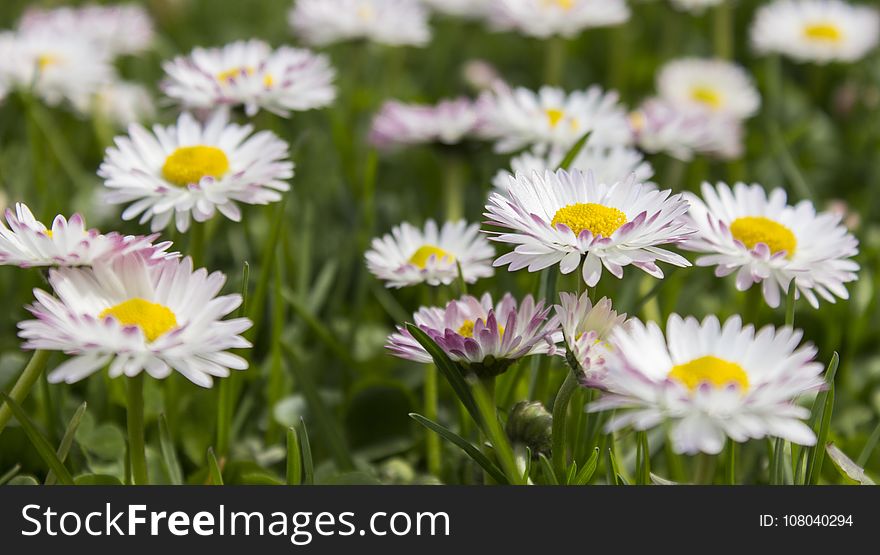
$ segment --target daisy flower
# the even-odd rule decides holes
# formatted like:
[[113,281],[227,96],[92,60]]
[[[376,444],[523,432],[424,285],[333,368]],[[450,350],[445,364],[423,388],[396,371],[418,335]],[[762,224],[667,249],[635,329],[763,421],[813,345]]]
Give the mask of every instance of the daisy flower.
[[753,46],[760,53],[779,53],[803,62],[827,63],[835,61],[854,62],[864,57],[877,46],[880,35],[880,17],[876,8],[863,5],[855,5],[839,0],[777,0],[759,7],[750,31]]
[[487,137],[496,140],[495,150],[500,153],[512,152],[528,146],[566,151],[590,131],[589,145],[605,146],[624,145],[630,143],[632,138],[625,111],[616,92],[604,92],[599,86],[593,86],[585,90],[568,93],[558,88],[545,86],[536,92],[523,88],[511,89],[504,85],[496,85],[493,90],[482,95],[479,104],[485,124],[482,133]]
[[201,387],[211,387],[214,377],[228,377],[230,369],[243,370],[248,366],[246,360],[227,351],[251,346],[240,334],[252,326],[247,318],[223,319],[241,304],[240,294],[218,296],[227,278],[220,272],[209,273],[204,269],[193,271],[191,259],[167,260],[150,266],[140,255],[117,257],[112,262],[96,264],[92,269],[66,268],[49,270],[49,282],[58,298],[35,288],[36,303],[27,308],[37,319],[21,322],[19,326],[24,349],[59,350],[73,356],[49,374],[48,381],[73,383],[81,380],[109,364],[109,375],[132,377],[144,371],[155,379],[165,379],[173,369]]
[[288,158],[288,144],[269,131],[261,131],[252,135],[253,126],[229,123],[227,111],[219,110],[203,126],[187,113],[182,113],[176,124],[168,127],[154,126],[152,133],[139,124],[129,126],[129,135],[115,138],[115,146],[109,148],[98,173],[104,180],[107,188],[106,201],[112,204],[130,204],[121,215],[125,221],[140,217],[140,223],[151,221],[152,231],[164,229],[174,218],[177,230],[184,232],[189,228],[191,217],[200,223],[209,219],[218,211],[235,222],[242,216],[238,203],[262,205],[281,200],[281,192],[289,190],[288,180],[293,176],[293,164]]
[[25,204],[17,203],[14,211],[6,209],[7,226],[0,220],[0,265],[14,265],[24,268],[47,266],[86,266],[115,257],[136,253],[140,254],[146,261],[153,263],[169,258],[176,258],[180,254],[167,252],[172,242],[152,243],[159,234],[147,236],[124,236],[117,233],[101,234],[97,229],[86,229],[84,218],[79,214],[75,214],[68,219],[60,215],[56,216],[50,229],[37,220]]
[[[479,377],[497,376],[505,371],[518,359],[535,354],[555,354],[555,346],[552,336],[558,326],[555,320],[548,320],[550,308],[545,308],[543,300],[536,303],[530,295],[525,297],[520,305],[509,293],[505,295],[497,305],[493,305],[491,296],[487,293],[479,299],[470,295],[450,302],[444,307],[423,307],[414,314],[414,323],[428,335],[452,360],[460,363]],[[391,335],[386,346],[392,354],[402,358],[424,363],[432,362],[431,357],[404,327],[397,327],[397,333]]]
[[493,0],[423,0],[427,5],[437,12],[455,16],[473,18],[480,18],[486,15]]
[[115,81],[103,85],[96,91],[93,101],[92,111],[99,117],[120,127],[126,127],[133,123],[151,119],[155,116],[156,110],[152,97],[146,88],[140,84],[122,81]]
[[708,7],[718,6],[727,0],[671,0],[672,5],[679,10],[697,14],[703,13]]
[[661,98],[675,106],[706,111],[716,114],[721,114],[740,119],[745,119],[754,115],[760,108],[761,98],[749,74],[740,65],[717,59],[683,58],[665,64],[657,74],[657,89]]
[[368,268],[377,278],[386,281],[388,287],[399,288],[424,283],[434,286],[450,284],[458,278],[458,268],[460,264],[462,276],[467,283],[475,283],[478,279],[493,276],[492,260],[496,251],[479,231],[479,225],[468,225],[464,220],[444,223],[440,229],[433,220],[428,220],[422,230],[408,223],[393,228],[391,233],[372,240],[372,249],[365,254]]
[[[634,174],[637,182],[647,182],[655,175],[651,164],[645,160],[642,154],[636,149],[621,146],[613,147],[601,147],[587,146],[582,148],[570,165],[569,170],[580,170],[586,173],[591,171],[596,182],[610,184],[629,179]],[[512,158],[510,171],[502,170],[498,172],[493,180],[493,185],[501,192],[505,191],[511,178],[519,173],[530,174],[535,171],[542,173],[548,170],[554,171],[560,167],[566,153],[558,149],[542,156],[539,148]]]
[[813,361],[817,349],[809,344],[798,347],[802,337],[802,331],[768,326],[756,332],[751,325],[743,326],[740,317],[734,316],[721,325],[715,316],[709,316],[700,323],[694,317],[683,318],[673,313],[667,322],[666,338],[657,324],[634,321],[629,325],[616,328],[612,336],[612,348],[607,351],[602,373],[590,383],[606,393],[587,408],[591,412],[617,410],[606,427],[609,432],[628,426],[643,431],[669,421],[672,445],[676,452],[718,454],[728,438],[738,443],[773,435],[801,445],[814,445],[816,440],[814,433],[802,420],[809,416],[809,410],[793,403],[802,395],[823,388],[822,365]]
[[626,314],[619,314],[613,309],[611,299],[603,298],[593,305],[586,291],[579,297],[572,293],[562,292],[560,296],[560,304],[555,306],[556,315],[561,325],[562,334],[571,362],[575,362],[582,371],[591,372],[603,365],[609,339],[616,328],[625,324],[628,318]]
[[284,46],[274,50],[265,42],[257,40],[231,42],[220,48],[196,48],[187,56],[179,56],[163,64],[166,77],[161,84],[163,92],[186,109],[210,110],[220,106],[243,106],[247,115],[254,116],[261,108],[286,117],[292,111],[304,111],[329,106],[334,100],[337,92],[333,84],[335,72],[327,56],[306,50]]
[[514,30],[528,36],[546,38],[553,36],[574,37],[586,29],[591,28],[616,25],[626,22],[631,15],[625,0],[494,0],[491,5],[490,21],[494,27],[500,30]]
[[420,0],[296,0],[288,19],[293,32],[308,44],[319,46],[350,40],[361,39],[394,46],[406,45],[423,46],[432,38],[428,24],[429,12]]
[[435,105],[407,104],[397,101],[390,101],[385,103],[373,121],[369,137],[370,142],[378,148],[387,149],[395,146],[434,143],[449,145],[460,143],[476,131],[481,122],[479,114],[472,101],[465,97],[452,100],[444,100]]
[[660,191],[632,180],[612,184],[596,183],[592,176],[579,171],[568,172],[560,170],[555,172],[519,174],[510,182],[505,194],[492,192],[486,207],[487,224],[512,230],[495,234],[494,240],[514,245],[514,250],[496,259],[495,266],[509,265],[509,271],[515,271],[527,267],[531,273],[558,263],[563,275],[576,271],[583,261],[582,276],[589,288],[595,286],[601,277],[603,267],[620,279],[623,274],[623,267],[631,264],[657,278],[664,277],[656,262],[663,262],[682,267],[691,265],[679,255],[664,249],[659,245],[680,243],[692,233],[684,217],[689,205],[680,194],[673,195],[669,190]]
[[841,215],[836,213],[817,213],[811,202],[805,200],[792,207],[787,204],[785,191],[777,187],[768,196],[761,185],[737,183],[732,190],[723,182],[714,187],[705,182],[702,187],[702,199],[689,194],[690,209],[689,216],[698,233],[681,246],[705,254],[696,260],[697,266],[716,266],[715,274],[720,277],[736,272],[736,288],[743,291],[760,282],[764,297],[769,306],[778,307],[782,291],[787,291],[793,280],[796,297],[803,295],[813,307],[818,307],[818,295],[833,304],[835,297],[848,299],[848,292],[844,284],[856,280],[859,267],[851,258],[858,253],[858,242],[841,223]]

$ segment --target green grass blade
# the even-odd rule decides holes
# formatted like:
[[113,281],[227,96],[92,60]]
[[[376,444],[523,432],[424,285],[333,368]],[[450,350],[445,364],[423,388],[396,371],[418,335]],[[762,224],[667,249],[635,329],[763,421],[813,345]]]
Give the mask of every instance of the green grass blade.
[[492,445],[503,470],[511,484],[519,484],[521,480],[521,474],[517,466],[514,454],[508,438],[499,421],[496,408],[482,384],[477,383],[473,389],[474,397],[484,425],[485,432]]
[[160,414],[159,419],[159,434],[160,448],[166,471],[173,485],[179,485],[183,484],[182,470],[179,462],[173,439],[168,428],[166,418],[164,414]]
[[566,154],[560,164],[559,169],[568,170],[587,142],[592,132],[592,130],[583,135],[572,147]]
[[[76,431],[87,408],[87,403],[83,402],[77,409],[71,418],[66,428],[56,453],[59,459],[62,463],[65,461],[71,447],[75,438]],[[54,474],[50,469],[45,481],[45,485],[53,485],[57,479]]]
[[9,408],[24,430],[28,437],[40,456],[49,467],[55,474],[60,482],[65,485],[73,485],[74,481],[70,473],[58,457],[54,450],[22,408],[4,392],[0,392],[0,399],[4,400]]
[[15,477],[21,469],[21,465],[17,464],[8,471],[2,475],[0,475],[0,486],[1,486],[7,483]]
[[303,419],[300,419],[299,437],[300,437],[303,462],[303,483],[309,485],[314,484],[314,468],[312,455],[309,437],[306,425]]
[[549,485],[559,485],[555,472],[549,459],[542,453],[539,456],[539,460],[542,471],[542,475]]
[[463,451],[482,468],[491,475],[494,480],[501,484],[509,484],[510,482],[505,474],[484,454],[475,446],[457,434],[441,425],[417,413],[410,413],[409,416],[418,423],[427,428],[458,447]]
[[286,479],[287,485],[300,485],[302,482],[302,454],[299,442],[297,431],[295,427],[292,426],[288,428],[286,437],[287,441]]
[[[794,484],[804,484],[806,479],[804,475],[804,461],[810,454],[814,448],[807,448],[797,445],[792,445],[792,457],[795,468],[794,477]],[[827,389],[818,393],[812,405],[810,418],[807,425],[818,435],[822,417],[829,390]],[[839,364],[839,356],[837,352],[834,352],[825,372],[825,381],[829,388],[833,384]]]
[[216,457],[213,448],[209,446],[207,453],[208,474],[210,479],[210,485],[223,485],[223,480],[221,471]]
[[599,448],[595,447],[590,457],[576,475],[572,485],[586,485],[591,479],[594,474],[598,464],[599,452]]
[[833,409],[835,394],[835,385],[832,383],[826,397],[824,406],[816,444],[811,450],[807,465],[807,484],[814,485],[818,483],[819,478],[824,460],[825,448],[824,448],[828,441],[828,436]]

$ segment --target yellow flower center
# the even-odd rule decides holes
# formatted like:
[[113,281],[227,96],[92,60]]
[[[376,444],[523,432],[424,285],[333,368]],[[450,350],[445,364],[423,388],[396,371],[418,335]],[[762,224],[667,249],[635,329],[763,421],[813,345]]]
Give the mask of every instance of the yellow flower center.
[[222,177],[229,169],[229,161],[226,155],[221,149],[211,146],[198,146],[180,147],[168,156],[162,168],[163,177],[168,181],[176,185],[183,187],[193,183],[197,183],[204,177],[210,176],[216,178]]
[[551,128],[554,128],[560,123],[564,116],[564,111],[557,109],[546,109],[545,113],[547,117]]
[[241,66],[228,69],[217,74],[216,79],[221,82],[226,82],[230,80],[233,80],[243,74],[248,75],[252,75],[255,71],[254,67],[246,66]]
[[42,71],[46,69],[51,66],[56,65],[60,63],[61,59],[60,57],[54,54],[46,53],[38,56],[36,61],[38,69]]
[[140,328],[147,340],[151,342],[178,326],[175,314],[168,307],[139,298],[132,298],[102,311],[99,316],[101,319],[111,316],[126,326],[136,326]]
[[804,34],[808,39],[821,42],[839,43],[843,38],[843,33],[837,25],[830,23],[815,23],[807,25],[804,29]]
[[559,224],[565,224],[578,236],[582,231],[588,230],[595,236],[609,237],[619,228],[627,222],[626,215],[619,209],[594,203],[579,203],[563,207],[557,211],[550,224],[554,227]]
[[543,0],[543,4],[547,7],[554,7],[559,8],[566,11],[570,10],[576,5],[576,0]]
[[50,229],[46,229],[42,232],[49,238],[53,238],[53,231]]
[[739,385],[742,390],[748,389],[749,385],[748,375],[739,364],[727,361],[710,355],[701,357],[684,364],[676,365],[670,370],[668,377],[677,380],[693,391],[702,383],[708,383],[717,388],[722,388],[732,383]]
[[[466,320],[458,330],[457,333],[463,337],[472,338],[474,333],[475,322],[471,320]],[[504,327],[499,324],[498,327],[499,335],[503,337],[504,331]]]
[[374,7],[369,2],[364,2],[359,5],[356,12],[358,17],[363,21],[368,22],[372,21],[376,18],[376,13]]
[[712,109],[718,109],[722,107],[723,103],[723,99],[720,93],[714,88],[706,86],[695,86],[691,91],[691,99]]
[[797,240],[793,232],[785,226],[767,218],[761,217],[741,217],[733,221],[730,225],[730,230],[733,237],[740,241],[751,250],[759,243],[765,243],[773,254],[782,251],[787,252],[787,258],[791,258],[794,254],[797,244]]
[[423,245],[410,257],[409,262],[418,267],[424,269],[427,265],[430,258],[434,256],[436,261],[444,260],[450,262],[455,262],[455,257],[448,252],[434,245]]

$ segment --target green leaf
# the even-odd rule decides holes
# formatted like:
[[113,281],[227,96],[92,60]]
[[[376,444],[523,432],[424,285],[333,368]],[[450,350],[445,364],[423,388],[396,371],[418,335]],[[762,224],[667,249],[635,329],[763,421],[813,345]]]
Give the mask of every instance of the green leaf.
[[457,434],[437,423],[417,413],[410,413],[409,416],[414,420],[423,426],[433,431],[462,450],[483,469],[492,476],[495,481],[501,484],[510,484],[509,480],[503,472],[484,454],[475,446]]
[[[829,388],[818,393],[811,408],[811,414],[808,424],[818,436],[825,407],[830,388],[833,384],[839,364],[839,356],[837,352],[834,352],[825,372],[825,381]],[[809,474],[805,474],[803,461],[805,457],[814,460],[816,447],[806,448],[793,444],[792,447],[792,457],[795,468],[795,476],[794,483],[799,484],[808,483],[808,478]],[[816,443],[817,447],[822,443]]]
[[599,448],[595,447],[592,454],[576,475],[572,485],[587,485],[595,472],[598,464],[599,452]]
[[[75,412],[68,424],[57,451],[57,456],[62,463],[65,461],[74,440],[76,432],[79,426],[88,404],[84,401]],[[54,474],[50,469],[45,481],[45,485],[53,485],[57,479]]]
[[300,425],[299,434],[303,460],[303,483],[309,485],[314,484],[314,468],[312,455],[309,437],[306,425],[304,420],[300,418]]
[[30,475],[19,475],[12,478],[6,485],[13,486],[38,486],[39,484],[38,480],[34,476]]
[[223,480],[221,471],[212,446],[207,449],[207,457],[208,471],[211,485],[223,485]]
[[832,383],[826,397],[819,429],[817,436],[817,444],[812,448],[807,465],[807,484],[814,485],[818,483],[824,459],[825,450],[823,447],[827,442],[834,402],[835,394],[835,385]]
[[56,475],[61,483],[65,485],[73,485],[74,481],[70,473],[58,457],[52,447],[39,431],[21,407],[4,392],[0,392],[0,399],[4,400],[24,430],[26,434],[42,459]]
[[183,484],[182,472],[175,447],[173,439],[168,429],[166,418],[164,414],[160,414],[159,419],[159,432],[160,448],[166,471],[172,484],[179,485]]
[[288,485],[300,485],[302,482],[302,454],[299,442],[297,431],[295,427],[292,426],[288,428],[286,437],[287,441],[286,478]]
[[2,475],[0,475],[0,486],[1,486],[9,482],[17,475],[21,468],[21,464],[17,464],[8,471]]
[[844,453],[832,443],[826,444],[826,451],[829,457],[843,476],[862,485],[875,485],[874,481],[866,475],[865,470],[854,462]]
[[589,131],[580,138],[566,154],[560,164],[559,169],[568,170],[587,142],[592,132],[593,131]]
[[491,399],[482,383],[476,382],[473,388],[474,398],[481,416],[485,431],[505,474],[511,484],[521,484],[521,474],[516,462],[510,442],[499,421],[495,404]]
[[677,485],[681,485],[679,483],[672,481],[657,475],[653,473],[650,473],[651,480],[655,485],[672,486]]
[[84,474],[86,475],[77,476],[75,480],[75,485],[105,485],[120,486],[124,484],[119,479],[114,476],[101,474]]
[[543,453],[539,453],[539,460],[542,471],[542,475],[547,482],[548,485],[559,485],[556,475],[551,463]]

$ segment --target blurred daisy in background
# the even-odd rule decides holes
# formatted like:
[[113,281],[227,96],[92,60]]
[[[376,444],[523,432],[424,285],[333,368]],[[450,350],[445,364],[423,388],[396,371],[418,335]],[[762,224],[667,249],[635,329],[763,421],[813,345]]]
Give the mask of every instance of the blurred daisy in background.
[[562,335],[569,355],[569,363],[575,362],[581,371],[589,373],[595,371],[603,365],[606,351],[609,347],[608,342],[612,334],[617,327],[625,325],[627,318],[627,314],[619,314],[613,309],[611,299],[604,297],[593,304],[587,291],[578,296],[573,293],[561,292],[560,297],[560,304],[555,306],[556,316],[560,322]]
[[500,153],[512,152],[528,146],[536,146],[545,150],[558,149],[566,151],[589,131],[589,146],[604,146],[625,145],[631,143],[632,137],[625,109],[619,102],[619,95],[614,91],[606,92],[596,85],[585,90],[568,93],[558,88],[546,86],[535,92],[521,87],[513,89],[498,83],[491,91],[483,93],[478,102],[485,124],[481,131],[484,136],[496,141],[495,150]]
[[681,247],[705,254],[696,260],[697,266],[716,266],[715,274],[720,277],[736,272],[736,288],[744,292],[754,284],[761,283],[763,295],[769,306],[776,307],[792,282],[796,288],[796,298],[803,295],[813,307],[818,307],[818,296],[833,303],[836,297],[846,299],[850,296],[844,284],[857,279],[858,264],[850,259],[858,254],[858,240],[842,225],[840,213],[817,213],[812,203],[805,200],[793,206],[788,205],[785,190],[776,187],[768,196],[761,185],[738,183],[732,189],[722,182],[714,187],[705,182],[702,187],[702,199],[687,193],[690,204],[689,218],[698,232]]
[[49,282],[56,297],[35,288],[36,302],[28,308],[37,319],[19,323],[24,349],[60,350],[72,357],[52,371],[47,378],[51,383],[79,381],[109,364],[109,377],[135,376],[144,371],[154,378],[163,380],[175,370],[200,387],[211,387],[214,377],[227,377],[231,369],[244,370],[248,367],[247,360],[227,350],[251,347],[250,343],[239,335],[252,326],[247,318],[223,319],[241,304],[241,295],[218,296],[227,278],[220,272],[209,273],[204,269],[193,271],[191,259],[167,260],[150,266],[137,254],[117,258],[110,263],[97,264],[91,269],[65,268],[49,271]]
[[738,316],[731,317],[722,326],[714,315],[699,322],[693,317],[682,318],[674,313],[668,320],[665,336],[656,322],[645,324],[637,320],[615,329],[602,371],[591,379],[589,385],[604,390],[602,397],[587,408],[589,412],[615,410],[605,429],[609,432],[630,426],[638,430],[647,430],[668,422],[673,449],[678,453],[695,454],[699,452],[717,454],[723,449],[726,438],[739,442],[773,436],[803,445],[814,445],[817,439],[811,428],[802,421],[810,416],[809,410],[794,403],[798,398],[823,388],[822,365],[814,361],[817,349],[809,344],[798,347],[802,337],[801,330],[768,326],[756,332],[752,325],[744,326]]
[[[452,360],[460,363],[479,377],[491,377],[504,373],[517,359],[536,354],[554,354],[556,350],[552,337],[558,326],[556,319],[548,319],[550,307],[545,308],[543,301],[535,302],[531,295],[526,296],[519,305],[512,295],[506,293],[498,305],[493,305],[491,296],[487,293],[479,299],[470,295],[450,302],[444,307],[423,307],[414,314],[414,323],[430,337]],[[390,336],[386,345],[390,352],[398,357],[429,364],[432,360],[428,353],[411,335],[404,327],[397,327],[398,332]]]
[[463,98],[443,100],[434,105],[416,104],[408,104],[394,100],[386,102],[374,118],[369,136],[370,143],[379,148],[386,149],[397,146],[436,143],[448,145],[458,144],[475,133],[481,123],[480,114],[471,99]]
[[146,87],[137,83],[116,80],[101,86],[96,92],[93,101],[93,113],[100,119],[110,122],[115,125],[123,128],[133,123],[151,120],[155,117],[156,111],[153,99]]
[[750,32],[752,44],[759,53],[767,54],[778,53],[802,62],[826,63],[835,61],[854,62],[864,57],[877,46],[880,35],[880,16],[876,8],[863,5],[853,5],[840,0],[777,0],[758,7]]
[[388,287],[399,288],[424,283],[434,286],[451,284],[458,279],[458,269],[460,265],[462,278],[468,283],[475,283],[478,279],[492,276],[494,272],[492,265],[495,250],[485,237],[481,235],[477,224],[469,225],[463,220],[445,223],[439,230],[435,221],[429,219],[422,230],[406,222],[392,229],[392,233],[372,240],[372,247],[366,254],[367,268],[378,278],[386,282]]
[[695,14],[702,14],[707,8],[717,6],[726,1],[733,1],[731,0],[671,0],[671,4],[678,10],[685,11]]
[[525,268],[532,273],[559,263],[562,274],[569,274],[582,266],[583,279],[590,288],[599,282],[603,267],[620,279],[623,275],[623,266],[632,265],[659,279],[664,275],[656,262],[663,262],[683,267],[691,264],[679,255],[664,249],[660,245],[680,243],[692,233],[684,218],[688,205],[680,194],[672,195],[670,190],[660,191],[633,180],[611,184],[597,183],[589,173],[560,171],[554,172],[519,174],[509,184],[504,194],[492,192],[486,207],[487,224],[511,230],[511,232],[493,232],[493,240],[514,245],[514,250],[495,260],[495,266],[509,265],[510,272]]
[[481,18],[488,14],[490,5],[495,0],[423,0],[427,5],[437,12],[454,16],[473,18]]
[[493,0],[490,9],[490,23],[495,29],[516,31],[525,35],[540,38],[547,38],[552,36],[573,37],[589,28],[617,25],[626,22],[631,15],[625,0]]
[[151,243],[158,238],[158,234],[147,236],[124,236],[116,232],[101,234],[97,229],[86,229],[84,218],[79,214],[75,214],[68,219],[61,215],[55,216],[50,229],[35,218],[29,208],[24,203],[17,203],[14,210],[6,209],[6,219],[8,227],[0,220],[0,265],[14,265],[24,268],[50,266],[87,266],[116,257],[136,253],[140,255],[149,263],[179,257],[179,253],[168,253],[167,249],[171,247],[171,242]]
[[657,73],[657,88],[660,98],[676,107],[706,111],[716,115],[722,115],[739,119],[746,119],[756,114],[760,107],[761,98],[749,74],[739,65],[719,59],[683,58],[667,63]]
[[283,46],[274,50],[265,42],[253,39],[248,41],[238,41],[219,48],[196,48],[187,56],[179,56],[163,64],[166,76],[161,85],[163,92],[186,109],[212,110],[220,106],[243,106],[247,115],[254,116],[261,108],[285,117],[292,111],[303,111],[328,106],[335,100],[336,92],[334,84],[335,72],[327,56],[306,50]]
[[630,114],[630,122],[636,143],[641,150],[650,153],[665,153],[680,160],[689,161],[697,154],[703,154],[725,159],[739,158],[743,153],[743,141],[744,129],[741,121],[732,117],[715,115],[704,111],[684,109],[657,98],[652,98],[647,100],[636,110]]
[[338,42],[361,39],[394,46],[406,45],[422,46],[431,40],[431,31],[428,24],[429,12],[420,0],[296,0],[289,14],[288,21],[294,33],[307,44],[322,46]]
[[240,221],[241,215],[238,203],[262,205],[280,200],[282,192],[289,190],[288,180],[293,176],[293,164],[288,158],[288,144],[269,131],[253,133],[253,126],[230,123],[226,111],[220,109],[203,126],[187,113],[181,115],[176,124],[168,127],[154,126],[152,133],[137,123],[129,127],[129,135],[115,138],[115,147],[108,148],[98,173],[107,188],[106,201],[112,204],[130,204],[121,215],[125,221],[140,217],[140,223],[151,221],[152,231],[163,230],[173,219],[180,233],[188,230],[192,216],[198,223],[212,218],[216,211],[235,221]]

